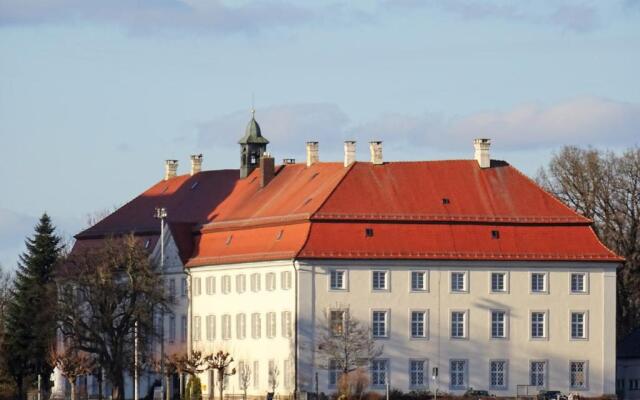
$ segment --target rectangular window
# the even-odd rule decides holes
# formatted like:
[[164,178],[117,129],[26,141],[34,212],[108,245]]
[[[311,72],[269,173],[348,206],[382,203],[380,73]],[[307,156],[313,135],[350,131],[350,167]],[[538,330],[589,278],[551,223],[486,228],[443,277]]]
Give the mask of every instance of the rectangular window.
[[495,360],[490,362],[490,385],[491,389],[503,390],[507,388],[507,360]]
[[201,278],[199,277],[194,277],[193,280],[193,295],[195,296],[199,296],[201,293]]
[[455,389],[459,390],[461,389],[465,389],[467,385],[467,360],[450,360],[450,383],[451,389]]
[[267,273],[266,276],[266,290],[269,291],[274,291],[276,288],[276,277],[275,273]]
[[388,288],[387,275],[388,271],[372,271],[372,286],[373,290],[387,290]]
[[175,302],[176,296],[176,284],[175,280],[171,278],[170,280],[169,278],[169,298],[171,302]]
[[266,316],[267,331],[266,334],[268,338],[274,338],[276,335],[276,313],[274,312],[268,312]]
[[257,339],[261,337],[261,317],[260,313],[253,313],[252,316],[252,338]]
[[281,324],[282,336],[287,338],[292,336],[291,316],[291,312],[289,311],[283,311],[281,314]]
[[587,288],[586,281],[586,274],[584,273],[572,273],[571,276],[571,292],[574,293],[584,293],[587,291],[586,286]]
[[494,292],[498,293],[502,292],[506,292],[506,273],[500,272],[502,273],[498,273],[494,272],[495,273],[491,273],[491,291]]
[[215,339],[216,333],[215,319],[215,315],[208,315],[206,318],[206,337],[208,341],[212,341]]
[[425,387],[428,381],[425,377],[427,369],[426,360],[409,360],[410,382],[410,386],[415,388],[416,387]]
[[330,275],[330,289],[333,290],[342,290],[346,289],[345,271],[341,270],[331,270]]
[[491,311],[491,338],[506,338],[506,312],[499,310]]
[[246,336],[246,315],[243,313],[241,313],[236,315],[236,337],[241,340],[245,338]]
[[451,291],[454,292],[465,292],[466,290],[466,273],[462,272],[452,272],[451,275]]
[[278,372],[276,368],[276,363],[274,359],[268,361],[268,380],[269,388],[271,388],[277,384],[278,382]]
[[372,334],[374,338],[386,337],[388,332],[387,323],[387,318],[388,314],[387,311],[373,311],[372,316]]
[[207,295],[211,295],[215,294],[216,288],[216,283],[215,278],[214,276],[210,276],[206,278],[206,293]]
[[174,343],[176,338],[176,323],[175,318],[172,314],[169,318],[169,341],[170,343]]
[[570,385],[572,389],[587,389],[587,363],[584,361],[571,361],[570,364]]
[[231,277],[228,275],[224,275],[223,277],[222,275],[221,286],[221,292],[224,294],[229,294],[231,291]]
[[585,312],[571,312],[571,339],[586,339],[586,331],[585,327],[586,321],[586,317]]
[[246,276],[243,274],[238,274],[240,275],[236,275],[236,292],[239,293],[244,293],[246,289]]
[[411,271],[411,291],[427,291],[427,271]]
[[186,297],[187,295],[187,278],[183,277],[182,279],[181,277],[181,297]]
[[194,316],[192,321],[193,325],[192,330],[193,328],[193,340],[196,341],[200,341],[201,339],[201,320],[200,316]]
[[330,360],[329,364],[328,373],[328,377],[329,387],[333,387],[337,386],[341,373],[341,369],[340,369],[338,360]]
[[283,374],[284,388],[287,389],[291,389],[292,387],[292,360],[290,359],[285,359],[283,365]]
[[451,338],[462,338],[466,337],[466,323],[465,312],[461,311],[452,311],[451,314]]
[[542,388],[546,386],[546,361],[532,361],[530,364],[530,385],[535,386]]
[[426,331],[426,311],[411,311],[411,338],[424,338],[427,336]]
[[346,315],[344,310],[330,310],[330,331],[333,336],[340,336],[344,333],[344,329],[345,317]]
[[289,271],[282,271],[281,274],[281,288],[284,290],[288,290],[291,288],[292,284],[292,279],[291,272]]
[[383,386],[387,383],[388,365],[388,360],[374,359],[371,362],[371,384],[374,386]]
[[255,292],[259,292],[261,289],[261,275],[258,273],[253,273],[250,278],[251,282],[251,291]]
[[545,322],[546,324],[546,314],[543,312],[531,312],[531,338],[546,338]]
[[546,273],[532,273],[531,276],[531,292],[535,293],[539,293],[546,292]]
[[186,342],[187,338],[187,317],[186,315],[182,315],[181,318],[181,342]]
[[260,381],[259,376],[260,378],[259,372],[260,370],[259,365],[259,361],[254,361],[253,364],[253,385],[254,389],[257,389],[259,387]]
[[222,338],[223,340],[227,340],[231,339],[231,316],[228,314],[224,314],[222,317]]

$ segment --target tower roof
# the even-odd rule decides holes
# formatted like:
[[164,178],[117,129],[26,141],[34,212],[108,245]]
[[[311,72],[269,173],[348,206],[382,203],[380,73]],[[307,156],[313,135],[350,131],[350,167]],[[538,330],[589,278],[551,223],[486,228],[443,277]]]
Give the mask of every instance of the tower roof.
[[252,110],[252,117],[247,126],[245,131],[245,135],[239,140],[238,144],[267,144],[270,142],[261,135],[261,130],[259,125],[255,119],[255,110]]

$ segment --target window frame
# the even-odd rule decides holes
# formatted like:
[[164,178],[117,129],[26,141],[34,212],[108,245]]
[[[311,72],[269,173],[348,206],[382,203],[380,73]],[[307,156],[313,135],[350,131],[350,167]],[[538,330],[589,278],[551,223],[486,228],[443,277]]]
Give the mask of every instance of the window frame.
[[[469,271],[461,270],[452,270],[449,274],[449,292],[452,294],[468,294],[469,292],[470,281],[469,278]],[[455,290],[453,286],[454,281],[453,278],[454,274],[462,274],[463,278],[463,290]]]
[[[370,319],[371,333],[372,339],[380,340],[380,339],[384,340],[390,338],[390,309],[371,309],[370,315]],[[375,332],[374,325],[375,321],[374,320],[374,315],[377,313],[384,313],[385,317],[384,324],[384,335],[376,335]]]
[[[504,391],[508,390],[509,386],[509,372],[508,374],[509,368],[509,359],[489,359],[489,386],[490,390],[495,390]],[[503,380],[504,384],[501,386],[496,386],[492,384],[492,373],[493,373],[492,369],[493,363],[497,363],[500,362],[504,363],[503,374]]]
[[[429,360],[425,358],[410,358],[408,361],[408,374],[409,388],[414,389],[427,389],[429,386]],[[414,372],[413,367],[414,363],[422,363],[423,370],[422,371],[422,384],[414,384],[413,382]]]
[[[391,284],[390,279],[391,281],[391,275],[389,269],[372,269],[370,276],[371,287],[371,291],[375,293],[378,292],[390,292]],[[375,288],[375,281],[374,277],[379,273],[383,273],[385,278],[384,277],[385,284],[384,288]]]
[[[328,291],[334,291],[339,292],[348,291],[348,270],[344,268],[330,268],[329,271],[328,287]],[[342,287],[333,287],[332,283],[333,279],[333,273],[342,273]]]
[[216,276],[212,275],[208,275],[205,279],[205,289],[206,295],[215,295],[216,291]]
[[[338,308],[330,308],[327,312],[329,316],[328,327],[329,334],[333,337],[341,337],[344,330],[348,309]],[[342,313],[342,322],[341,327],[342,333],[336,333],[333,328],[334,326],[333,321],[334,323],[333,314],[336,313]]]
[[[490,271],[489,276],[489,293],[494,294],[510,294],[510,276],[509,271]],[[503,283],[504,289],[502,290],[494,290],[493,285],[493,278],[494,274],[498,274],[503,275],[504,279]]]
[[[510,318],[509,317],[509,311],[505,309],[489,309],[489,338],[492,340],[509,340],[509,327],[510,329],[509,322]],[[502,336],[493,336],[493,314],[499,312],[504,313],[504,319],[503,323],[504,335]]]
[[224,340],[231,340],[232,338],[232,326],[233,322],[232,321],[231,314],[222,314],[221,317],[221,339]]
[[[533,386],[539,388],[545,389],[548,387],[549,365],[548,360],[536,359],[532,359],[534,360],[529,360],[529,369],[528,374],[529,380],[529,386]],[[536,385],[531,385],[532,381],[531,379],[533,374],[532,367],[534,363],[542,363],[544,368],[543,371],[543,385],[540,386]]]
[[[449,359],[449,390],[456,390],[460,391],[463,390],[467,390],[469,386],[469,359]],[[454,385],[452,377],[454,372],[452,367],[454,362],[462,362],[463,368],[462,372],[463,376],[463,385]],[[456,373],[460,373],[457,370]]]
[[[529,293],[535,295],[545,295],[550,293],[550,276],[548,271],[534,270],[535,271],[530,271],[529,276]],[[533,276],[538,274],[543,275],[544,289],[543,290],[539,290],[533,291]]]
[[[409,293],[429,293],[429,269],[412,269],[408,271],[409,273]],[[423,274],[423,288],[419,289],[414,288],[413,282],[413,278],[414,274]]]
[[[589,315],[588,310],[569,310],[569,337],[570,341],[589,341]],[[583,319],[582,323],[583,327],[583,337],[573,337],[573,314],[583,314]]]
[[221,293],[226,295],[232,293],[231,276],[227,274],[222,276],[220,282],[221,280]]
[[[569,294],[574,295],[588,295],[590,291],[589,284],[589,273],[585,271],[569,271]],[[573,275],[583,275],[583,291],[573,291]]]
[[[376,388],[384,388],[387,383],[391,382],[390,377],[390,360],[387,358],[375,358],[370,360],[370,383],[371,387]],[[379,370],[374,371],[374,363],[383,363],[385,367],[384,370],[384,375],[385,379],[383,383],[374,382],[374,373],[379,374],[382,372]]]
[[[449,329],[450,333],[449,338],[453,340],[468,340],[469,336],[469,309],[449,309]],[[463,336],[453,336],[453,313],[462,313],[463,317]]]
[[[273,311],[270,311],[266,313],[265,321],[266,327],[266,333],[265,337],[269,339],[273,339],[277,337],[277,313]],[[273,324],[270,323],[270,318],[271,314],[273,317]],[[273,332],[271,332],[271,327],[273,328]]]
[[[267,272],[265,275],[265,290],[271,292],[276,291],[277,287],[276,274],[275,272]],[[272,285],[269,284],[272,283]]]
[[255,313],[251,313],[251,335],[252,339],[260,339],[262,336],[262,326],[261,313],[257,312],[253,312]]
[[[410,340],[429,340],[429,309],[409,309],[409,318],[408,316],[409,323],[408,329],[409,329],[408,335]],[[413,336],[413,313],[422,313],[424,318],[423,323],[423,336]]]
[[[536,341],[549,340],[549,310],[537,309],[530,309],[529,312],[529,319],[528,317],[529,325],[529,337],[531,341]],[[539,337],[533,335],[533,313],[542,313],[544,317],[543,322],[543,336]]]
[[[569,389],[577,391],[589,391],[589,360],[578,360],[570,359],[569,362]],[[580,386],[574,386],[572,383],[572,373],[573,375],[572,367],[574,363],[583,363],[583,373],[584,385]]]
[[250,274],[250,291],[256,293],[261,291],[261,282],[262,278],[261,273],[257,272]]

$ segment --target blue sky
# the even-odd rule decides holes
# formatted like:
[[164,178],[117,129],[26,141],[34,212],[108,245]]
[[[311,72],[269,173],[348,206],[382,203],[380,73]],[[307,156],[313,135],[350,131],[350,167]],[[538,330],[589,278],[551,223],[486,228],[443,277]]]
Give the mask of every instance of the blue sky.
[[471,158],[473,137],[492,137],[492,157],[506,160],[532,176],[563,144],[589,145],[614,151],[640,143],[640,0],[569,1],[379,0],[349,2],[178,0],[0,0],[0,178],[4,184],[0,199],[0,264],[11,268],[40,213],[49,212],[66,238],[86,225],[86,215],[121,205],[162,177],[164,159],[180,159],[180,172],[187,172],[189,154],[204,153],[204,169],[237,168],[238,159],[237,139],[242,135],[254,95],[257,118],[276,158],[303,158],[306,140],[319,140],[322,160],[340,160],[343,139],[358,139],[358,158],[366,160],[366,143],[372,139],[383,139],[385,160]]

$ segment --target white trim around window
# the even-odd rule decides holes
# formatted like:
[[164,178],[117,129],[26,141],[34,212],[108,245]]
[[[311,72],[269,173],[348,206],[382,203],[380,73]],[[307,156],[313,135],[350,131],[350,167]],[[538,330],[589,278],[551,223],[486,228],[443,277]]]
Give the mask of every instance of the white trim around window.
[[[371,334],[373,339],[389,339],[391,328],[390,330],[391,310],[389,309],[371,309],[370,311],[371,325]],[[384,313],[384,320],[380,320],[380,314],[377,313]],[[383,325],[383,332],[379,332],[381,322]]]
[[[537,295],[548,294],[550,293],[550,276],[548,271],[540,270],[534,270],[529,272],[529,278],[528,282],[529,292],[531,294]],[[543,274],[543,282],[544,286],[543,290],[534,290],[534,283],[533,279],[535,274]]]
[[[589,338],[589,314],[588,310],[569,310],[568,314],[568,318],[569,326],[568,324],[569,336],[569,341],[587,341]],[[575,314],[582,314],[583,318],[582,325],[582,330],[583,336],[579,337],[580,336],[574,336],[574,323],[573,319]]]
[[[585,391],[589,390],[589,362],[586,360],[569,360],[569,386],[571,390],[580,391]],[[582,366],[582,371],[578,370]],[[574,372],[577,376],[574,377]],[[581,372],[581,376],[579,375]]]
[[415,359],[411,358],[413,359],[409,359],[408,365],[408,369],[409,387],[412,389],[419,389],[424,390],[429,387],[429,381],[430,377],[429,368],[429,364],[428,359]]
[[[344,268],[329,268],[328,272],[327,287],[327,291],[337,291],[341,292],[345,291],[349,291],[349,278],[348,269]],[[333,287],[334,280],[334,273],[338,274],[341,273],[342,275],[342,287]],[[335,276],[336,280],[340,277]]]
[[[370,274],[371,292],[389,292],[391,287],[391,272],[387,269],[372,269]],[[376,275],[381,273],[384,274],[384,287],[378,287],[380,280],[380,275]]]
[[[505,309],[490,309],[488,314],[489,328],[489,336],[490,340],[505,340],[509,339],[509,333],[510,325],[509,311]],[[503,313],[504,318],[502,323],[503,327],[502,336],[494,336],[494,321],[493,317],[495,313]],[[498,334],[499,332],[499,327],[497,327]]]
[[[450,339],[457,340],[468,340],[469,336],[469,309],[449,309],[449,325]],[[454,330],[454,313],[456,313],[456,318],[459,318],[459,313],[461,313],[463,317],[462,321],[456,320],[457,327]],[[459,336],[459,324],[462,323],[462,336]]]
[[[489,384],[490,390],[508,390],[509,368],[509,363],[507,359],[489,359]],[[498,384],[500,383],[500,374],[502,374],[502,385]],[[502,367],[502,371],[498,370],[501,365]],[[496,368],[494,372],[494,367]]]
[[[408,315],[409,325],[408,327],[409,331],[408,333],[410,340],[429,340],[429,310],[425,309],[410,309]],[[422,335],[414,335],[414,323],[419,324],[419,321],[413,321],[414,313],[418,314],[422,314],[423,319],[422,324]]]
[[[424,293],[429,292],[429,270],[425,269],[412,269],[408,271],[409,291],[411,293]],[[419,274],[422,276],[422,284],[423,282],[422,288],[418,286],[414,287],[414,275]],[[416,276],[416,283],[420,283],[419,282],[420,277]]]
[[[455,270],[454,271],[450,271],[449,276],[449,292],[454,294],[461,293],[469,293],[470,282],[469,275],[469,270]],[[458,274],[462,274],[462,288],[460,288],[460,284]]]
[[[510,275],[508,271],[490,271],[489,276],[489,294],[508,294],[510,290]],[[494,290],[494,286],[493,283],[494,279],[494,274],[502,275],[503,281],[503,290]]]
[[[589,273],[584,271],[569,271],[569,287],[568,289],[570,294],[575,295],[588,295],[590,290],[589,285]],[[582,276],[583,279],[582,284],[582,290],[574,288],[574,275],[578,276]]]
[[[529,337],[530,341],[534,341],[549,340],[549,309],[530,309],[528,315],[528,327]],[[542,324],[543,324],[542,329],[543,336],[534,336],[534,322],[533,320],[535,312],[537,318],[537,314],[542,313],[543,317]],[[536,321],[536,325],[540,323],[540,321]]]

